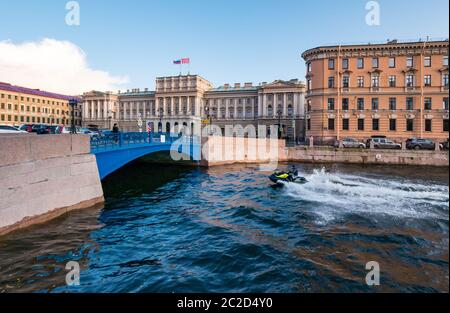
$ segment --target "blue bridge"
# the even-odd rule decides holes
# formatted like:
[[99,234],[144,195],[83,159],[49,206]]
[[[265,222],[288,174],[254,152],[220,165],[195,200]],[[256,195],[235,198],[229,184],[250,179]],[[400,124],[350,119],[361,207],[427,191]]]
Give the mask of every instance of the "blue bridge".
[[179,134],[163,133],[136,133],[126,132],[124,133],[102,135],[96,135],[91,137],[91,153],[96,155],[100,179],[104,179],[108,175],[130,162],[146,155],[162,151],[169,151],[174,160],[189,160],[199,162],[201,159],[201,143],[199,137],[195,136],[188,136]]

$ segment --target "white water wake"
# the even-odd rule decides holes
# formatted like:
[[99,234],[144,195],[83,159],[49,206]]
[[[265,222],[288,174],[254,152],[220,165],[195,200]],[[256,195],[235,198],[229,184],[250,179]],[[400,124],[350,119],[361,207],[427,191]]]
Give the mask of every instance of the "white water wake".
[[327,221],[331,220],[342,214],[354,213],[392,215],[390,216],[429,219],[449,219],[449,187],[445,185],[414,183],[410,181],[403,181],[359,176],[355,175],[328,173],[324,169],[316,170],[310,175],[305,175],[309,183],[302,185],[291,183],[287,184],[285,189],[288,196],[304,201],[316,203],[314,212]]

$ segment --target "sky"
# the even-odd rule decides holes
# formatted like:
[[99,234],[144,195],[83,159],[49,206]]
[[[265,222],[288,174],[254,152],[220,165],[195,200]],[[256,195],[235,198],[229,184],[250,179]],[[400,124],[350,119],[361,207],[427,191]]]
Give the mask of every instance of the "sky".
[[[153,88],[157,76],[179,75],[179,66],[172,64],[173,60],[181,58],[191,58],[190,74],[199,74],[217,86],[227,83],[243,82],[270,82],[277,79],[304,79],[305,65],[300,55],[304,51],[315,46],[343,43],[378,42],[390,39],[449,38],[449,0],[378,0],[380,15],[380,25],[370,25],[366,24],[367,0],[193,0],[78,0],[80,16],[79,25],[71,26],[66,24],[66,15],[72,11],[66,9],[67,0],[0,0],[0,81],[62,93],[77,94],[91,90],[114,91],[135,88]],[[188,72],[186,65],[182,73]]]

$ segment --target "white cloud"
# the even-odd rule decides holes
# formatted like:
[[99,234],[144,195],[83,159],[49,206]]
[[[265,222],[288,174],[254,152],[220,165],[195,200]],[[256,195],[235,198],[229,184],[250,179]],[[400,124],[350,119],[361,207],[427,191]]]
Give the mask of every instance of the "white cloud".
[[68,41],[61,41],[47,38],[37,42],[27,42],[19,44],[15,44],[10,41],[0,41],[0,81],[31,88],[37,88],[43,90],[71,95],[77,95],[90,90],[113,91],[120,89],[120,85],[125,84],[129,81],[127,76],[114,76],[105,71],[90,68],[87,61],[87,57],[84,51],[76,45]]

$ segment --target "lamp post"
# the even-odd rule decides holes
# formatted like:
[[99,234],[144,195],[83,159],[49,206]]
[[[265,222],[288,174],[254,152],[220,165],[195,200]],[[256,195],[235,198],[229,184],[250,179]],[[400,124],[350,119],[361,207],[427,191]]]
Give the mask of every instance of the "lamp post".
[[281,118],[282,112],[280,109],[277,111],[278,119],[278,139],[281,139]]
[[69,104],[72,110],[71,111],[71,128],[70,133],[72,134],[76,134],[75,119],[75,107],[77,106],[78,102],[76,99],[70,99],[69,102]]
[[162,132],[162,123],[163,113],[164,111],[162,107],[160,107],[159,110],[159,119],[158,132]]

